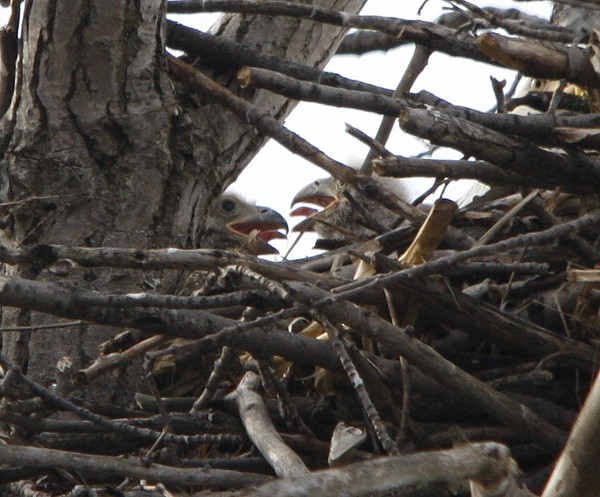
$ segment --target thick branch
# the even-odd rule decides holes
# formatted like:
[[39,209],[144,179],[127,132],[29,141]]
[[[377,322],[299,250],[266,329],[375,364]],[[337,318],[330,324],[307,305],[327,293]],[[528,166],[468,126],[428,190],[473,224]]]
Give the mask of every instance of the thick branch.
[[349,497],[373,497],[381,495],[410,495],[409,490],[415,486],[438,483],[450,486],[468,479],[494,481],[515,473],[514,462],[510,459],[508,449],[500,444],[482,443],[448,450],[380,458],[370,461],[349,465],[342,468],[321,471],[302,478],[289,479],[266,484],[247,494],[247,497],[270,497],[276,495],[280,497],[328,497],[342,495]]
[[438,24],[422,21],[414,21],[378,16],[365,16],[353,15],[328,9],[319,8],[312,5],[304,5],[296,3],[261,0],[204,0],[200,2],[194,1],[177,0],[168,2],[168,13],[226,12],[234,12],[260,14],[294,16],[338,26],[360,29],[374,30],[389,34],[404,40],[416,43],[453,56],[460,56],[483,62],[495,64],[495,62],[480,51],[475,44],[475,38],[471,36],[460,34],[455,30]]
[[483,161],[450,160],[419,159],[415,158],[395,157],[393,158],[377,159],[373,161],[375,171],[381,176],[401,178],[417,176],[456,179],[475,179],[487,184],[505,184],[525,186],[539,186],[535,181],[531,182],[527,176],[514,174],[507,172],[502,169]]
[[279,477],[298,477],[306,475],[310,472],[298,455],[287,446],[276,431],[270,419],[266,406],[257,391],[261,382],[255,373],[248,372],[240,382],[235,393],[235,399],[240,413],[240,417],[248,435],[263,456],[273,468]]
[[544,491],[542,497],[595,497],[600,484],[600,476],[597,465],[600,455],[600,427],[598,423],[598,417],[600,413],[600,376],[597,376],[594,382],[583,407],[579,414],[564,450],[556,465]]
[[302,81],[271,70],[252,67],[243,67],[238,73],[238,80],[242,86],[261,88],[297,100],[315,102],[340,107],[348,107],[395,117],[406,107],[421,107],[425,105],[435,107],[444,115],[465,119],[500,132],[526,137],[547,145],[565,145],[555,134],[556,128],[596,128],[600,121],[600,114],[566,115],[547,113],[534,115],[494,114],[483,112],[460,106],[454,106],[425,91],[415,94],[407,94],[402,98],[393,98],[378,89],[370,90],[341,88],[326,84]]
[[404,131],[428,140],[437,145],[455,148],[466,154],[492,163],[497,166],[519,174],[525,174],[545,185],[552,183],[565,189],[592,193],[597,191],[600,167],[594,163],[594,169],[589,168],[587,164],[579,164],[565,155],[550,152],[542,149],[526,141],[510,137],[463,119],[446,116],[428,110],[404,108],[400,117],[400,125]]
[[169,47],[184,51],[193,58],[197,58],[217,67],[229,67],[237,69],[243,66],[252,66],[265,68],[280,72],[301,80],[318,81],[324,84],[336,87],[340,86],[346,88],[391,95],[393,91],[324,71],[264,53],[251,47],[224,38],[211,35],[176,23],[168,20],[167,29]]
[[592,65],[589,51],[578,47],[567,47],[563,45],[538,42],[503,36],[495,33],[487,33],[477,37],[477,46],[489,57],[507,67],[515,69],[528,76],[543,79],[563,79],[587,87],[600,87],[600,80]]
[[91,455],[73,452],[67,452],[37,447],[25,447],[12,445],[0,445],[0,464],[16,467],[28,468],[33,472],[37,470],[54,470],[58,468],[79,474],[86,479],[98,480],[100,478],[110,481],[126,478],[144,479],[153,482],[160,482],[170,485],[198,486],[216,488],[240,488],[250,485],[263,483],[271,479],[269,476],[225,470],[206,468],[199,472],[197,468],[177,468],[156,464],[149,466],[132,458],[112,457],[95,454]]

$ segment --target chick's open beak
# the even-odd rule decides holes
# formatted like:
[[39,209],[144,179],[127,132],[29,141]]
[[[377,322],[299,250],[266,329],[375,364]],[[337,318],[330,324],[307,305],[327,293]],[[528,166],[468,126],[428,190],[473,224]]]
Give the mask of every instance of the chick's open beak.
[[[253,251],[256,255],[273,254],[279,252],[267,242],[276,239],[285,239],[289,229],[286,220],[276,211],[267,207],[260,206],[256,206],[255,211],[251,214],[227,224],[228,229],[235,233],[246,237],[253,247]],[[285,233],[278,231],[282,229]]]
[[337,199],[334,191],[332,182],[330,178],[316,180],[314,181],[300,190],[293,199],[291,205],[292,207],[300,202],[316,205],[322,207],[327,207]]
[[[314,205],[326,209],[337,201],[333,178],[326,178],[313,181],[298,192],[292,200],[292,207],[299,203],[305,203]],[[294,232],[314,231],[314,220],[313,216],[317,215],[322,210],[306,206],[300,206],[291,211],[290,216],[301,216],[306,218],[292,228]]]

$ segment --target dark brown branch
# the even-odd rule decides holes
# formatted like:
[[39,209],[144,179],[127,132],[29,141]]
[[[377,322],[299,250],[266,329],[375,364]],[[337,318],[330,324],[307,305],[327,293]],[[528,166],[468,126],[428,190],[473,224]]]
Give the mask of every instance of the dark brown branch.
[[478,37],[476,42],[479,49],[489,57],[507,67],[517,70],[530,77],[545,79],[562,79],[587,87],[600,87],[600,80],[591,63],[590,53],[588,50],[575,47],[567,47],[563,45],[529,41],[515,38],[511,38],[494,33],[486,33]]
[[[410,61],[399,83],[392,96],[394,98],[398,98],[409,92],[415,81],[425,68],[433,52],[430,48],[420,45],[416,45]],[[397,115],[387,116],[382,117],[379,127],[375,136],[375,141],[383,146],[385,146],[392,131]],[[369,149],[360,169],[363,174],[370,174],[373,168],[372,161],[378,155],[373,149]]]
[[[160,249],[137,249],[106,247],[97,248],[81,247],[71,247],[59,245],[36,245],[27,248],[17,249],[0,246],[0,261],[11,264],[29,263],[39,268],[46,268],[63,259],[68,259],[84,267],[108,267],[138,269],[163,269],[212,271],[218,267],[241,265],[273,279],[307,279],[313,282],[323,281],[323,276],[300,270],[292,266],[263,260],[236,252],[210,249],[196,249],[192,250],[172,248]],[[132,294],[134,299],[140,294]]]
[[11,18],[7,24],[0,29],[0,116],[4,115],[11,103],[15,87],[16,69],[16,63],[18,52],[18,23],[20,7],[20,3],[14,2],[13,4]]
[[[313,364],[339,371],[339,364],[334,353],[324,344],[293,335],[285,334],[266,335],[257,328],[240,334],[236,331],[252,327],[261,326],[260,322],[243,327],[233,321],[204,313],[191,313],[187,311],[158,312],[152,309],[142,310],[133,309],[117,311],[108,309],[98,309],[90,305],[96,294],[90,294],[91,299],[88,303],[86,295],[65,293],[66,290],[51,286],[46,291],[46,284],[28,282],[21,280],[8,280],[4,290],[12,295],[0,295],[0,299],[4,305],[16,304],[67,317],[79,316],[87,320],[93,320],[117,326],[128,326],[145,329],[154,322],[156,331],[199,338],[222,328],[233,330],[224,340],[233,346],[252,352],[280,355],[292,360],[301,360],[310,357]],[[593,361],[593,352],[570,352],[567,343],[553,343],[550,336],[541,335],[534,347],[528,339],[521,342],[530,350],[537,350],[541,355],[564,351],[565,361],[576,360],[580,367],[589,368]],[[510,341],[516,330],[536,330],[529,323],[488,308],[489,322],[484,329],[495,330]],[[456,308],[454,298],[448,297],[446,320],[453,316],[455,324],[463,328],[474,324],[469,314],[482,313],[481,302],[476,310],[464,311],[470,307],[463,303]],[[156,254],[172,255],[175,260],[190,262],[198,251],[167,250],[143,253],[144,257],[136,259],[154,263],[160,262]],[[93,255],[110,254],[121,264],[129,260],[128,254],[142,253],[123,249],[82,249],[88,261],[93,261]],[[467,259],[471,255],[467,252],[464,257],[460,254],[454,258],[427,263],[424,267],[434,266],[433,272],[455,269],[457,261]],[[341,280],[332,281],[328,284],[319,276],[299,278],[294,276],[303,272],[278,273],[278,277],[324,284],[329,287],[341,284]],[[543,240],[552,240],[554,235],[547,237],[549,233],[534,234],[513,240],[514,245],[533,243],[538,236]],[[471,252],[473,256],[497,253],[511,244],[500,243]],[[260,261],[253,267],[263,274],[272,274],[272,263]],[[394,273],[390,278],[419,277],[419,270],[411,269],[407,272]],[[57,247],[65,256],[78,254],[77,249],[67,250]],[[358,295],[367,295],[359,285]],[[554,233],[570,229],[569,224]],[[488,340],[497,341],[498,337],[488,336]],[[214,347],[220,344],[211,339]],[[374,294],[374,303],[378,297]]]
[[402,100],[372,93],[353,90],[345,90],[315,83],[300,81],[270,70],[257,68],[245,67],[238,71],[238,81],[242,87],[256,87],[269,90],[296,100],[311,101],[341,107],[350,107],[358,109],[396,117],[405,104]]
[[567,190],[584,191],[593,192],[600,178],[600,166],[595,163],[591,169],[588,164],[579,164],[567,156],[546,151],[526,141],[510,137],[463,119],[441,115],[427,110],[405,108],[400,115],[400,125],[404,131],[429,140],[436,145],[445,146],[457,149],[464,153],[489,162],[497,166],[518,174],[525,170],[531,179],[535,179],[546,185],[550,182]]
[[365,144],[379,156],[389,158],[394,157],[394,154],[387,149],[381,144],[376,142],[375,140],[365,133],[357,128],[351,125],[346,123],[346,132],[361,142]]
[[[267,308],[280,308],[286,303],[267,291],[255,289],[230,292],[226,294],[211,296],[188,296],[160,295],[147,293],[115,294],[110,295],[98,293],[90,297],[89,304],[100,307],[113,307],[117,308],[134,307],[151,307],[169,309],[215,309],[223,307],[242,306],[255,306]],[[55,328],[67,326],[64,324],[51,325]],[[39,327],[36,329],[45,329]]]
[[462,275],[466,276],[470,274],[486,275],[486,274],[499,276],[513,273],[547,275],[549,271],[549,265],[545,263],[519,263],[473,262],[467,263],[457,264],[454,268],[445,273],[449,275]]
[[[575,37],[575,32],[566,28],[549,24],[548,20],[525,14],[517,9],[503,9],[491,7],[482,8],[483,16],[471,15],[463,11],[454,11],[443,15],[435,21],[439,24],[456,29],[470,21],[477,22],[485,19],[487,25],[501,27],[509,33],[534,39],[557,42],[570,43]],[[407,42],[381,32],[361,30],[348,34],[341,43],[336,54],[354,54],[359,55],[375,51],[386,51],[406,44]]]
[[222,379],[226,376],[226,372],[235,364],[239,363],[239,357],[234,350],[228,347],[223,347],[220,356],[215,362],[210,375],[201,394],[194,402],[190,409],[190,413],[197,415],[202,409],[206,408],[208,404],[213,398]]
[[[489,304],[458,292],[450,295],[441,291],[431,284],[414,281],[413,282],[399,283],[390,287],[392,291],[410,295],[413,300],[421,302],[423,306],[434,319],[484,341],[493,343],[521,355],[532,354],[539,358],[554,356],[557,362],[593,372],[597,367],[594,348],[581,342],[557,334],[518,317],[505,312]],[[519,336],[520,340],[515,340],[515,336]],[[477,315],[477,320],[472,319]]]
[[350,497],[362,497],[382,495],[404,495],[416,486],[437,483],[444,486],[452,486],[469,479],[494,482],[509,475],[513,479],[517,473],[507,448],[499,444],[489,443],[480,443],[444,451],[435,451],[406,455],[387,457],[350,465],[337,469],[329,469],[301,478],[288,479],[263,485],[253,491],[248,492],[247,497],[270,497],[276,495],[280,497],[330,497],[334,495],[344,495]]
[[273,358],[255,360],[265,390],[273,392],[280,404],[280,408],[286,417],[286,424],[289,426],[295,426],[305,435],[309,437],[315,437],[315,435],[302,418],[293,397],[287,389],[287,385],[282,376],[282,381],[276,376],[275,371],[276,366]]
[[[542,40],[569,43],[575,38],[575,32],[563,27],[552,25],[545,19],[525,14],[517,9],[504,9],[489,7],[485,8],[481,8],[465,0],[457,0],[457,4],[464,6],[469,12],[460,11],[453,14],[457,17],[463,18],[463,25],[468,18],[473,22],[484,21],[485,26],[501,28],[511,34]],[[437,22],[443,22],[444,16]],[[449,18],[452,14],[447,14]]]
[[392,95],[393,91],[366,83],[354,80],[332,73],[288,61],[284,59],[266,54],[252,48],[221,37],[210,35],[176,23],[169,20],[167,25],[169,46],[187,53],[190,57],[199,59],[217,67],[228,67],[237,69],[243,66],[254,66],[273,70],[301,80],[316,81],[331,86],[366,91],[370,91],[374,93]]
[[101,478],[106,481],[121,480],[128,477],[147,480],[153,482],[161,482],[169,485],[198,486],[214,488],[240,488],[250,485],[260,484],[270,480],[270,476],[226,470],[206,468],[201,471],[195,468],[178,468],[155,464],[148,466],[132,458],[112,457],[93,454],[93,455],[55,450],[38,447],[24,447],[11,444],[0,446],[0,464],[15,467],[22,467],[27,468],[33,473],[40,469],[51,470],[58,468],[79,474],[86,479],[97,480]]
[[361,405],[378,439],[387,455],[397,455],[399,452],[396,445],[388,433],[376,408],[371,399],[365,384],[352,360],[344,342],[351,346],[348,339],[343,336],[341,331],[334,326],[325,316],[315,311],[315,317],[325,328],[330,341],[339,358],[345,373],[356,393],[361,403]]
[[[277,316],[245,324],[200,311],[182,311],[126,308],[121,310],[95,307],[86,303],[87,296],[94,298],[95,293],[72,292],[53,284],[14,279],[5,279],[0,292],[0,304],[6,306],[21,306],[38,311],[60,316],[78,315],[85,320],[113,326],[136,328],[151,333],[162,333],[167,335],[194,338],[207,337],[212,349],[227,345],[259,355],[279,355],[291,361],[311,364],[335,371],[342,371],[338,357],[328,344],[298,335],[282,332],[267,333],[260,328],[262,321],[272,323],[277,321]],[[380,370],[394,369],[394,363],[386,361],[380,363],[374,358]],[[220,330],[230,330],[218,341],[209,336]],[[187,344],[186,350],[193,348]]]
[[570,116],[547,114],[524,116],[512,114],[492,114],[450,104],[427,92],[411,95],[406,95],[401,99],[385,95],[380,91],[375,92],[337,88],[312,82],[300,81],[280,73],[265,69],[245,67],[238,72],[238,79],[241,85],[262,88],[298,100],[315,102],[340,107],[348,107],[396,117],[405,107],[421,107],[425,105],[436,107],[444,115],[465,119],[501,132],[518,135],[536,140],[547,145],[564,145],[560,138],[553,135],[556,128],[596,128],[600,121],[600,114],[590,114]]
[[410,41],[453,56],[460,56],[483,62],[494,63],[491,59],[482,54],[476,46],[474,37],[465,35],[459,35],[456,30],[433,23],[422,21],[412,21],[376,16],[359,16],[313,6],[294,3],[262,0],[204,0],[200,2],[180,0],[168,2],[168,13],[216,12],[230,12],[294,16],[343,27],[360,29],[375,30]]
[[508,172],[487,162],[481,161],[424,159],[400,157],[392,157],[394,158],[377,159],[373,161],[375,171],[381,176],[401,178],[412,177],[430,177],[456,179],[475,179],[484,183],[493,185],[500,184],[527,186],[539,186],[539,182],[532,181],[526,176]]
[[407,41],[400,40],[396,37],[383,33],[377,31],[361,30],[346,35],[337,50],[336,55],[346,55],[351,54],[356,55],[360,55],[375,51],[385,51],[407,44]]
[[[565,237],[565,242],[576,250],[579,254],[582,260],[587,262],[592,265],[600,260],[600,255],[596,247],[595,247],[576,233],[573,233]],[[538,217],[544,228],[548,228],[559,225],[560,221],[552,213],[548,211],[542,199],[538,197],[531,202],[531,207],[533,211]]]
[[[548,111],[553,96],[553,92],[535,91],[530,91],[523,96],[512,98],[507,102],[507,110],[511,111],[521,106],[529,107],[540,112],[544,112]],[[558,105],[559,109],[567,110],[578,113],[588,113],[590,110],[590,103],[587,97],[568,94],[563,94]]]
[[2,353],[0,353],[0,363],[4,369],[11,372],[15,377],[14,379],[25,384],[33,394],[40,397],[47,403],[65,411],[70,412],[103,428],[121,435],[140,438],[152,443],[160,436],[168,443],[176,444],[193,445],[205,443],[231,443],[237,441],[239,437],[227,435],[198,435],[188,436],[169,433],[162,433],[152,430],[135,427],[126,423],[109,419],[94,413],[85,408],[76,405],[46,388],[22,374],[21,370],[8,361]]
[[[417,94],[405,96],[409,107],[427,106],[435,107],[441,112],[458,118],[462,118],[498,131],[530,138],[544,144],[561,146],[562,142],[553,135],[555,128],[563,127],[584,128],[597,128],[600,123],[600,115],[596,113],[576,114],[553,114],[549,113],[528,115],[508,114],[494,114],[486,112],[482,112],[465,107],[455,106],[426,91],[422,91]],[[548,97],[544,111],[551,101]],[[580,108],[576,110],[587,112],[587,108]],[[582,99],[571,95],[564,95],[571,98]],[[551,97],[551,93],[546,91],[545,95]],[[535,96],[540,93],[533,92]]]
[[[6,282],[0,294],[0,302],[4,305],[16,303],[39,311],[65,315],[85,312],[85,319],[118,326],[146,329],[151,327],[160,332],[177,336],[197,337],[229,325],[234,330],[242,327],[229,320],[215,316],[203,319],[204,313],[187,311],[176,312],[166,311],[158,313],[147,310],[137,313],[132,309],[120,312],[97,312],[93,307],[85,305],[79,294],[71,294],[68,299],[69,292],[56,286],[22,280],[11,280]],[[258,354],[279,355],[289,360],[312,364],[334,371],[341,371],[338,357],[326,343],[288,333],[265,333],[256,327],[261,325],[257,322],[249,324],[255,327],[243,332],[227,334],[226,343],[232,347]],[[575,358],[584,353],[583,345],[570,351],[564,338],[558,345],[544,340],[544,335],[539,335],[540,343],[534,347],[542,353],[550,347],[554,351],[562,349],[571,354]],[[387,361],[371,357],[379,370],[389,374],[389,379],[399,378],[398,365],[395,361]],[[461,308],[459,315],[467,314],[462,319],[473,326],[472,316],[476,312]],[[528,330],[521,320],[514,325],[521,334]],[[593,363],[594,353],[592,349],[587,354],[589,364]],[[505,336],[514,336],[515,331],[507,330]],[[450,297],[449,307],[455,308],[454,300]],[[586,365],[579,359],[579,365]]]

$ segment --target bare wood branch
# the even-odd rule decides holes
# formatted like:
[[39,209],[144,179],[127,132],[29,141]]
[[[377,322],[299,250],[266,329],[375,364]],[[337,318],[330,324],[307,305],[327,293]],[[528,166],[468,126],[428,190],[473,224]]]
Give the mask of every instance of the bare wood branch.
[[597,470],[596,462],[600,456],[600,430],[597,421],[600,410],[600,376],[597,376],[576,421],[562,453],[551,475],[544,491],[541,497],[593,497],[600,484],[600,475]]
[[450,160],[426,159],[402,157],[391,157],[382,159],[377,159],[373,161],[375,171],[382,176],[401,178],[420,176],[427,177],[443,177],[451,179],[475,179],[487,184],[503,184],[527,186],[534,186],[535,181],[530,181],[526,175],[520,175],[510,172],[484,161]]
[[[433,51],[429,48],[417,44],[408,66],[392,96],[394,98],[398,98],[409,92],[416,79],[424,70]],[[384,116],[381,121],[380,125],[375,136],[375,141],[385,146],[390,135],[397,116]],[[371,173],[373,168],[372,161],[377,155],[374,150],[370,148],[365,158],[361,167],[361,173],[366,174]]]
[[362,407],[373,428],[378,439],[388,455],[396,455],[400,452],[387,432],[380,416],[372,401],[363,381],[347,350],[342,334],[322,313],[314,312],[315,316],[325,328],[330,341],[337,353],[345,373],[350,381],[358,396]]
[[425,91],[414,95],[406,94],[401,98],[393,98],[381,91],[340,88],[313,82],[302,81],[271,70],[252,67],[243,67],[238,73],[238,79],[242,86],[259,87],[294,99],[315,102],[333,106],[348,107],[396,117],[405,107],[416,108],[425,105],[435,107],[443,115],[464,119],[500,132],[519,135],[545,144],[564,145],[557,130],[561,128],[596,128],[600,119],[600,115],[594,113],[581,115],[557,115],[550,113],[523,116],[514,114],[492,114],[450,104]]
[[229,67],[237,69],[243,66],[260,67],[273,70],[301,80],[316,81],[335,87],[340,86],[346,88],[372,92],[391,96],[394,91],[363,82],[344,77],[340,75],[296,63],[263,53],[248,46],[223,38],[213,36],[173,22],[168,20],[167,27],[170,47],[187,52],[191,57],[201,59],[216,67]]
[[330,24],[352,28],[375,30],[385,33],[456,56],[468,57],[477,60],[488,62],[493,60],[482,55],[474,44],[474,37],[464,35],[458,36],[455,30],[436,24],[423,21],[409,21],[378,16],[364,16],[352,15],[332,10],[288,2],[280,2],[236,0],[204,0],[202,3],[178,0],[177,2],[168,2],[168,10],[173,13],[210,12],[245,12],[257,14],[284,15],[307,18]]
[[328,497],[341,494],[351,497],[361,497],[393,494],[403,496],[413,485],[439,483],[445,486],[463,481],[467,479],[482,480],[486,479],[497,480],[514,471],[514,463],[510,458],[508,449],[500,444],[484,443],[443,451],[424,452],[416,454],[387,457],[361,463],[352,464],[342,468],[326,470],[301,478],[290,479],[266,484],[249,493],[249,497],[269,496],[296,497],[310,495],[314,497]]
[[161,482],[171,485],[207,486],[213,488],[232,487],[239,488],[250,485],[263,483],[270,480],[269,476],[232,471],[205,468],[202,472],[194,468],[177,468],[156,464],[148,466],[131,458],[114,457],[62,451],[37,447],[28,447],[12,445],[1,445],[0,450],[0,463],[6,465],[29,468],[32,473],[39,469],[47,470],[54,469],[58,467],[81,474],[85,478],[104,478],[109,481],[130,477],[147,480],[153,482]]
[[497,166],[519,174],[526,169],[530,177],[543,178],[544,182],[550,181],[565,188],[580,191],[592,190],[591,185],[596,184],[600,173],[600,165],[595,163],[591,164],[579,164],[565,155],[549,152],[535,146],[529,142],[510,137],[476,124],[458,118],[448,117],[426,110],[404,108],[400,117],[400,126],[407,132],[429,140],[438,145],[455,148],[465,153],[490,162]]
[[269,463],[279,477],[303,477],[310,472],[302,461],[283,441],[276,431],[269,418],[268,412],[256,390],[260,384],[260,378],[253,373],[247,372],[237,388],[235,394],[235,399],[239,409],[241,419],[251,440]]
[[600,79],[592,66],[588,50],[573,47],[569,48],[561,45],[536,42],[507,37],[494,33],[486,33],[477,38],[477,45],[483,53],[507,67],[515,69],[528,76],[545,79],[565,79],[571,82],[587,87],[600,87]]

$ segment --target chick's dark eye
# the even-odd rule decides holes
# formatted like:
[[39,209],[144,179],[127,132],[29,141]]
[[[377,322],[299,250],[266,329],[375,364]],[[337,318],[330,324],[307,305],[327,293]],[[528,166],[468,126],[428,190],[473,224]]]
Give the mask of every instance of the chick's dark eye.
[[227,199],[222,201],[221,206],[222,210],[229,213],[233,212],[235,209],[235,204],[236,203],[231,200]]

